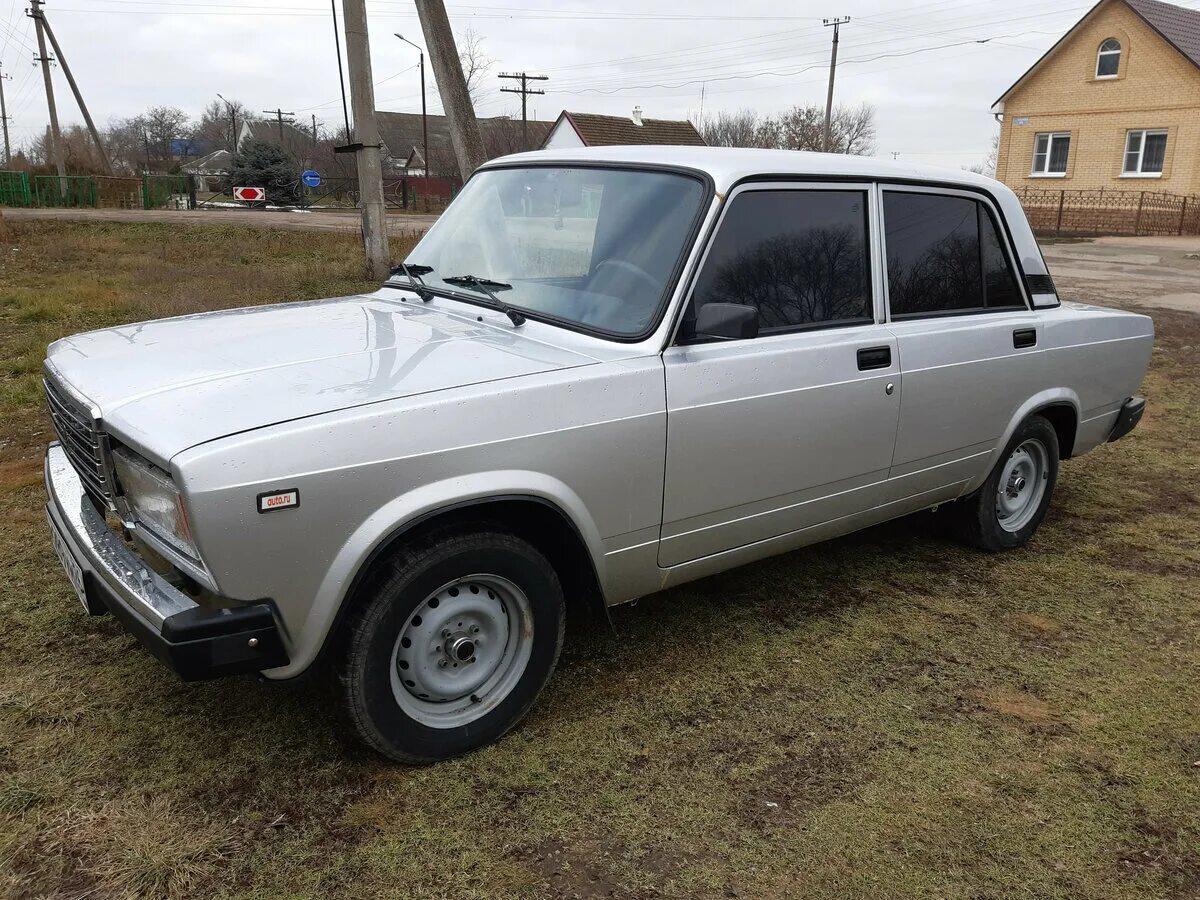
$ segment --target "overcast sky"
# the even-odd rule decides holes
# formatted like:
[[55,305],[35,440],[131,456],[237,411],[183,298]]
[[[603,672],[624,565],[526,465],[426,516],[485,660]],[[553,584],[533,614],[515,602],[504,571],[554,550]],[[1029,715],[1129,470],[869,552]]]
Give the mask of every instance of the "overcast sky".
[[[524,0],[481,0],[476,4],[447,4],[456,34],[473,29],[496,64],[477,112],[481,115],[519,114],[518,98],[499,92],[498,72],[522,70],[549,76],[545,96],[531,98],[531,115],[550,120],[565,109],[624,114],[639,104],[648,118],[693,118],[712,112],[744,108],[773,112],[797,104],[824,102],[832,28],[822,27],[822,16],[851,16],[842,30],[835,100],[840,103],[870,102],[877,109],[877,154],[958,167],[981,161],[997,126],[988,110],[996,97],[1090,7],[1091,3],[1032,0],[969,0],[965,2],[887,2],[883,0],[825,0],[821,3],[760,0],[667,0],[649,3]],[[150,105],[176,105],[195,115],[219,92],[258,110],[281,106],[307,123],[311,114],[333,128],[342,116],[329,2],[320,0],[48,0],[46,11],[97,123],[136,114]],[[424,44],[412,0],[367,0],[378,109],[420,112],[416,52],[393,37],[393,31]],[[0,65],[14,80],[5,82],[14,140],[18,145],[46,126],[46,108],[40,77],[31,62],[37,44],[24,0],[0,0]],[[62,123],[81,120],[60,70],[55,69],[56,93]],[[431,111],[441,110],[435,91],[430,91]]]

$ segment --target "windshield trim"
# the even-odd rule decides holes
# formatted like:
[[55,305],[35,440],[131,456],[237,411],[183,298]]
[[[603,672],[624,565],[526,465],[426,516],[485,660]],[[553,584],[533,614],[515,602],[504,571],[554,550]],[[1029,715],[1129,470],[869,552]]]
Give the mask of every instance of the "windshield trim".
[[[630,171],[660,172],[685,176],[699,182],[704,189],[693,220],[681,247],[652,317],[645,329],[637,333],[618,332],[584,324],[578,321],[531,309],[516,303],[507,303],[510,307],[532,320],[619,343],[639,343],[653,335],[661,324],[667,308],[678,286],[684,265],[695,245],[701,226],[709,211],[715,191],[715,182],[709,173],[689,167],[667,164],[561,160],[546,159],[485,164],[472,173],[471,178],[482,172],[509,169],[547,168],[598,169]],[[457,294],[453,299],[466,300],[462,294]],[[476,305],[486,308],[482,302]],[[429,288],[436,293],[438,288]]]

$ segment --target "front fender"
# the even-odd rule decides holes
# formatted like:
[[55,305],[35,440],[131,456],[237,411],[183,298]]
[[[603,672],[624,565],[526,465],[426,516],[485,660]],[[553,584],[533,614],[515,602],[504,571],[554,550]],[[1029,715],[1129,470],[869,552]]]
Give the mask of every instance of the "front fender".
[[285,679],[303,671],[319,654],[360,572],[393,537],[424,518],[460,505],[495,498],[529,497],[554,505],[572,522],[584,543],[601,584],[605,578],[603,545],[599,530],[581,499],[566,483],[544,473],[522,470],[503,470],[479,473],[423,484],[385,503],[368,515],[338,550],[317,591],[304,624],[296,633],[296,642],[289,665],[263,673],[271,679]]

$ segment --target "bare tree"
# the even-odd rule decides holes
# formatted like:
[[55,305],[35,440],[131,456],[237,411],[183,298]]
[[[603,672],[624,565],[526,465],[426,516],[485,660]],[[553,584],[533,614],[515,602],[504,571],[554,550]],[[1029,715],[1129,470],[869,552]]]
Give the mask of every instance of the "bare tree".
[[483,48],[483,38],[473,29],[468,27],[457,40],[460,61],[470,97],[473,105],[477,105],[482,96],[485,80],[496,62],[487,55]]
[[[716,146],[747,147],[799,150],[821,150],[824,110],[816,105],[794,106],[776,116],[761,115],[752,110],[743,110],[733,113],[723,111],[701,123],[699,130],[707,143]],[[831,146],[833,152],[868,156],[875,148],[874,108],[865,103],[856,107],[836,107],[831,120]]]
[[172,141],[185,137],[191,132],[189,115],[181,108],[166,106],[155,106],[149,108],[141,117],[147,137],[156,159],[166,162],[172,160]]
[[997,168],[998,153],[1000,134],[998,131],[993,134],[989,150],[982,162],[968,167],[969,171],[995,178]]
[[115,172],[126,174],[134,174],[142,171],[146,164],[146,153],[147,143],[144,123],[141,117],[111,119],[104,132],[103,139]]
[[233,132],[234,117],[239,125],[253,115],[250,109],[242,102],[234,100],[227,104],[220,100],[213,100],[205,108],[192,131],[191,138],[207,142],[215,147],[234,151],[237,137]]

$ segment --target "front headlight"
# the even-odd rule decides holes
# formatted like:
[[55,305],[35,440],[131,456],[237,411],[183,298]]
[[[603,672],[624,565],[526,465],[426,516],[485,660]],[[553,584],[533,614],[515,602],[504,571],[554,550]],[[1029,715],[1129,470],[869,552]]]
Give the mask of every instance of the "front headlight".
[[112,452],[114,467],[124,495],[130,506],[132,517],[157,537],[193,559],[199,558],[191,533],[181,496],[167,473],[124,447],[115,447]]

